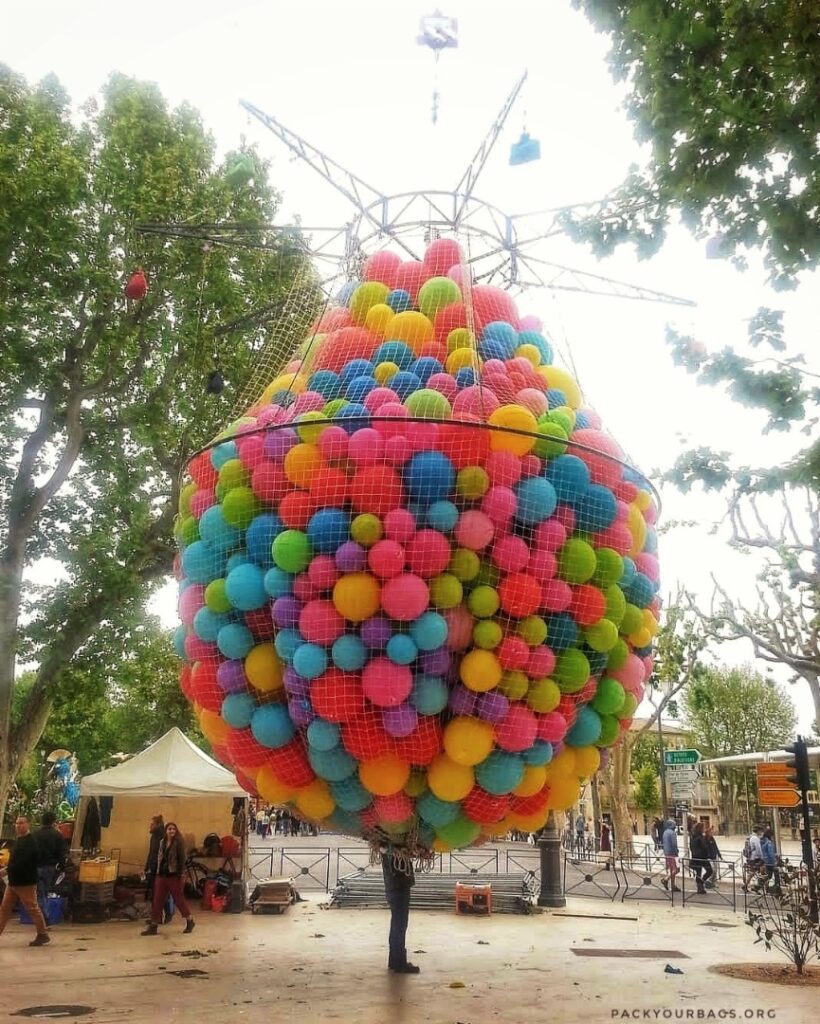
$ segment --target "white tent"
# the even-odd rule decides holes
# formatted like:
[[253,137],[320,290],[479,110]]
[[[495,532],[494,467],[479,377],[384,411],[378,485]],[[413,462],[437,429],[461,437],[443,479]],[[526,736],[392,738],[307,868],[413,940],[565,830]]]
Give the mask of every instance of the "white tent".
[[120,874],[139,873],[143,868],[147,852],[149,823],[152,816],[161,814],[166,822],[176,822],[189,847],[200,846],[206,834],[231,835],[234,799],[247,796],[232,774],[203,752],[175,726],[146,750],[116,767],[83,778],[80,787],[80,802],[72,845],[79,845],[89,800],[93,797],[99,802],[103,822],[100,845],[103,852],[120,849]]

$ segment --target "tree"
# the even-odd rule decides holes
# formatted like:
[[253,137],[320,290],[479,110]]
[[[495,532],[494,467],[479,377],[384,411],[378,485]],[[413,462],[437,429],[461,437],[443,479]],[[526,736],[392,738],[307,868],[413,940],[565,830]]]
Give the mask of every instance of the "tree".
[[[796,713],[791,699],[778,684],[762,676],[747,665],[739,668],[708,668],[683,691],[681,703],[684,721],[696,737],[699,748],[706,757],[719,757],[775,748],[784,744],[792,735],[796,725]],[[745,769],[722,768],[716,765],[724,821],[737,822],[737,810],[745,796],[741,791],[749,782]]]
[[697,678],[701,670],[699,657],[704,646],[703,631],[697,617],[689,609],[683,591],[679,590],[663,612],[661,628],[656,638],[655,651],[655,671],[650,680],[650,702],[654,710],[639,728],[626,731],[617,745],[612,748],[603,776],[610,796],[611,812],[613,818],[616,855],[629,857],[632,852],[632,823],[628,805],[632,787],[632,758],[636,745],[657,723],[658,716],[674,706],[675,698],[693,678]]
[[[257,155],[254,182],[232,188],[214,157],[214,143],[190,106],[169,110],[158,89],[115,74],[104,88],[101,107],[89,102],[77,118],[57,81],[50,77],[33,89],[6,67],[0,67],[0,348],[0,696],[0,818],[12,782],[40,738],[59,689],[70,683],[70,666],[89,650],[103,625],[129,644],[129,624],[150,590],[171,571],[174,554],[172,532],[182,466],[223,424],[268,337],[266,325],[248,310],[285,301],[296,280],[314,288],[298,238],[277,234],[267,250],[212,248],[137,234],[139,221],[232,222],[262,224],[271,220],[279,200]],[[12,726],[11,701],[17,664],[35,664],[35,679]],[[206,394],[205,383],[219,335],[219,359],[229,388],[220,400]],[[142,301],[123,298],[123,285],[138,263],[145,269],[150,288]],[[237,323],[232,333],[219,333],[225,322]]]
[[645,815],[653,813],[660,809],[661,802],[658,784],[658,766],[646,763],[635,774],[635,784],[634,801],[636,808]]
[[641,732],[633,747],[631,763],[632,768],[633,780],[636,780],[638,775],[645,767],[650,766],[657,777],[659,766],[659,748],[657,739],[653,733]]
[[573,0],[597,29],[610,37],[609,63],[615,80],[627,83],[626,105],[638,141],[650,146],[646,165],[632,168],[625,182],[603,205],[598,216],[575,221],[575,233],[607,253],[628,239],[648,255],[662,244],[669,221],[679,212],[687,225],[701,234],[719,232],[719,248],[728,255],[741,246],[762,249],[774,284],[790,285],[798,271],[815,266],[820,252],[817,209],[820,198],[820,152],[816,144],[820,121],[815,98],[820,90],[820,28],[813,5],[784,0],[751,3],[744,0]]

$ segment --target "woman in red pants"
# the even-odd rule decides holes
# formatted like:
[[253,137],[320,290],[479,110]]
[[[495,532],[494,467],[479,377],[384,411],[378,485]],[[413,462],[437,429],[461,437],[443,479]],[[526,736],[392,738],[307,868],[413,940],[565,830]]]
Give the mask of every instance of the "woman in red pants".
[[183,873],[185,862],[185,845],[176,823],[170,822],[165,825],[164,835],[159,845],[152,901],[151,920],[141,934],[146,935],[156,935],[158,927],[163,917],[163,908],[169,894],[173,898],[175,906],[186,920],[186,926],[182,934],[188,934],[193,931],[195,923],[184,895]]

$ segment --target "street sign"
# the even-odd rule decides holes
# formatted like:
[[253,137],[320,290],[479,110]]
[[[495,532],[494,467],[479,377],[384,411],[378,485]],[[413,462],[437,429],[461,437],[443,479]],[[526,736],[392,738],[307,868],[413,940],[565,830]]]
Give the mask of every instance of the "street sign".
[[700,769],[695,765],[682,765],[678,766],[666,766],[666,775],[670,780],[699,779],[701,775]]
[[794,767],[786,763],[773,763],[761,763],[756,766],[759,802],[761,806],[788,807],[794,807],[801,803],[800,793],[795,783]]
[[694,787],[690,785],[671,786],[671,794],[673,798],[677,798],[688,799],[692,797],[694,792]]
[[701,752],[695,749],[681,749],[677,750],[668,750],[664,751],[664,764],[673,766],[676,765],[695,765],[701,758]]

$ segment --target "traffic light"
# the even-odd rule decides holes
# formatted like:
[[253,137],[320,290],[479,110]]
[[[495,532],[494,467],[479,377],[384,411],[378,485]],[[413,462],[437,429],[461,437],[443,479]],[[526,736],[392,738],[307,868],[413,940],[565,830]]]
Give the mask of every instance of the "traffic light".
[[791,769],[788,779],[789,783],[797,787],[803,797],[812,788],[811,783],[807,743],[799,737],[794,744],[788,745],[782,748],[794,756],[784,763]]

